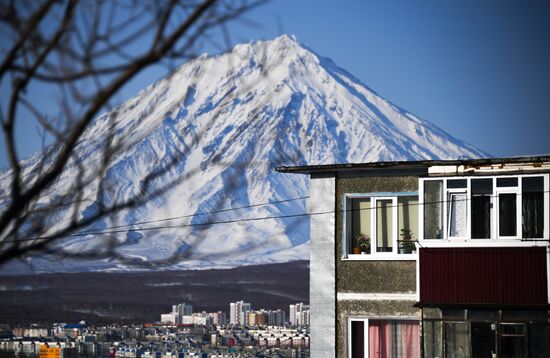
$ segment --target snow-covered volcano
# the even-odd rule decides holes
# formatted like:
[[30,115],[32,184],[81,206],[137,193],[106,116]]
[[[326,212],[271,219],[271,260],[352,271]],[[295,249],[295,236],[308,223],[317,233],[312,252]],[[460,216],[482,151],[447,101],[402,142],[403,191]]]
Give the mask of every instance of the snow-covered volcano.
[[[309,221],[306,216],[248,221],[242,219],[306,213],[305,199],[264,206],[258,204],[307,196],[307,180],[305,176],[280,174],[274,171],[276,166],[334,163],[481,157],[487,154],[451,136],[432,124],[413,115],[382,98],[328,58],[320,56],[293,38],[284,35],[273,40],[237,45],[230,52],[212,57],[203,56],[183,65],[170,75],[144,90],[111,113],[100,116],[87,131],[78,148],[79,162],[91,170],[99,166],[102,152],[98,149],[111,127],[110,118],[116,113],[115,139],[122,139],[126,149],[114,158],[106,174],[111,188],[107,202],[121,200],[136,193],[145,175],[180,157],[171,171],[153,182],[158,188],[176,177],[183,180],[165,195],[138,209],[125,212],[95,224],[94,228],[102,229],[147,221],[148,223],[133,228],[163,226],[157,230],[112,233],[125,243],[119,249],[123,254],[155,260],[192,247],[195,256],[170,268],[224,267],[251,263],[278,262],[309,258]],[[115,262],[101,261],[79,263],[67,261],[50,264],[45,259],[33,259],[37,269],[78,270],[126,268]],[[77,164],[72,164],[43,200],[66,193],[77,172]],[[77,249],[90,246],[98,237],[85,236],[67,239],[63,245]],[[0,193],[8,190],[8,173],[0,174]],[[212,213],[167,221],[157,220],[198,213]],[[27,171],[32,171],[36,156],[23,162]],[[96,207],[91,200],[80,213],[84,216]],[[58,214],[57,224],[69,219],[70,212]],[[226,223],[206,226],[193,226],[188,224],[225,221]],[[222,209],[247,207],[211,214]],[[93,185],[86,194],[93,198]]]

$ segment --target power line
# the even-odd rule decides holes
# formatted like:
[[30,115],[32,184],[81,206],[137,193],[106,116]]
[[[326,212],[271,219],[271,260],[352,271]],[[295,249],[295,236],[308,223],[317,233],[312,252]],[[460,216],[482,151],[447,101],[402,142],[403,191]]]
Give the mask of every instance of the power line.
[[[140,228],[134,228],[118,230],[110,230],[116,227],[93,231],[81,232],[61,236],[58,238],[64,238],[77,237],[91,235],[104,235],[125,233],[158,230],[210,226],[222,224],[227,224],[268,220],[293,218],[332,214],[336,213],[336,210],[325,211],[309,213],[302,213],[282,215],[277,215],[228,220],[214,221],[210,222],[160,226]],[[410,204],[402,204],[383,206],[376,206],[367,208],[351,209],[345,209],[339,210],[343,213],[357,211],[372,210],[386,208],[416,206],[421,206],[447,203],[451,202],[447,200],[436,201]],[[265,203],[230,209],[223,209],[219,211],[239,210],[243,208],[260,206],[303,199],[309,197],[302,197],[298,198],[287,199],[275,202]],[[46,237],[37,237],[33,238],[14,240],[10,242],[17,242],[41,240],[47,240],[52,238]],[[152,220],[147,223],[161,222],[174,219],[172,218],[165,218],[167,219]],[[472,200],[469,198],[453,200],[452,202],[467,201]],[[485,195],[485,197],[498,197],[498,195]],[[548,193],[548,191],[539,191],[535,193]],[[137,223],[125,225],[128,226],[138,225]],[[521,193],[514,193],[520,196],[524,194]],[[206,215],[207,213],[197,213]],[[411,197],[412,195],[404,197]],[[195,215],[188,215],[189,217]]]
[[[244,209],[264,206],[277,204],[295,201],[310,198],[308,196],[294,198],[281,200],[255,204],[248,205],[239,207],[222,209],[208,212],[202,212],[193,214],[189,214],[159,219],[137,222],[130,224],[118,225],[109,227],[109,229],[114,229],[133,226],[138,225],[146,224],[169,221],[199,216],[203,216]],[[81,231],[78,233],[85,234],[91,234],[104,231],[106,229],[98,229],[94,230],[89,230]]]

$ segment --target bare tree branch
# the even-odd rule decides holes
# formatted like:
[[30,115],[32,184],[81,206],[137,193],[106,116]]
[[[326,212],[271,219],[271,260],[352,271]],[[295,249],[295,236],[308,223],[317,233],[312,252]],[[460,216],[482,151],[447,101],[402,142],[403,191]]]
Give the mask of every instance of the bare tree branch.
[[[138,192],[123,201],[108,201],[109,193],[116,189],[106,178],[113,159],[132,143],[116,136],[117,112],[107,114],[108,128],[103,137],[97,139],[97,150],[101,152],[101,161],[96,169],[86,168],[77,150],[87,130],[101,111],[110,109],[110,102],[120,89],[144,69],[154,64],[177,57],[185,61],[193,58],[201,41],[208,41],[208,31],[220,26],[227,46],[231,42],[225,23],[262,4],[263,0],[241,0],[237,1],[205,0],[191,3],[174,0],[137,6],[125,6],[117,2],[64,0],[62,11],[58,5],[59,1],[44,0],[27,18],[19,14],[30,10],[24,6],[0,7],[1,20],[15,40],[4,49],[1,45],[0,83],[9,77],[14,78],[6,111],[0,105],[0,116],[10,162],[11,187],[8,197],[0,201],[0,263],[38,253],[45,253],[58,257],[72,256],[77,258],[110,257],[131,264],[134,260],[117,254],[116,249],[120,242],[116,237],[110,237],[104,250],[75,253],[61,248],[56,243],[61,242],[69,235],[92,225],[100,220],[130,209],[142,206],[188,179],[192,172],[183,178],[173,178],[166,185],[156,186],[157,179],[167,175],[189,153],[187,149],[176,155],[164,165],[146,175]],[[30,114],[42,130],[43,141],[50,134],[54,140],[37,159],[32,171],[20,166],[15,137],[15,125],[22,115],[19,107]],[[59,116],[45,115],[26,94],[26,90],[31,82],[57,87],[60,97]],[[71,179],[67,195],[44,202],[68,166],[76,168],[76,177]],[[50,230],[51,220],[68,209],[71,218],[63,227]],[[80,215],[83,205],[94,201],[96,211],[86,216]],[[43,31],[40,24],[58,24],[54,31]],[[189,257],[179,253],[163,262],[171,262]],[[140,46],[141,52],[132,47],[136,42],[150,45]],[[200,134],[196,134],[191,145],[196,145],[200,140]],[[176,19],[176,14],[185,14],[183,19]]]

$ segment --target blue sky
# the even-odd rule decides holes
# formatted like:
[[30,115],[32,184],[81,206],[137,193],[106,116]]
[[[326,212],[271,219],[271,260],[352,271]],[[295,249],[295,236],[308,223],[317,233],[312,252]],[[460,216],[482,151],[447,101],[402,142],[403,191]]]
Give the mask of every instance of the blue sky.
[[[534,1],[427,1],[370,1],[274,0],[246,15],[246,20],[229,26],[233,43],[273,38],[283,33],[292,34],[319,54],[333,59],[335,63],[349,71],[389,101],[435,124],[456,137],[466,141],[495,156],[512,156],[550,153],[550,119],[547,113],[550,98],[550,5]],[[165,69],[153,68],[132,81],[117,97],[119,101],[129,98],[165,74]],[[24,157],[40,149],[40,142],[33,127],[24,124],[17,127],[20,157]],[[8,165],[1,138],[0,168]]]
[[347,70],[388,100],[439,126],[450,133],[496,156],[512,156],[550,153],[550,118],[548,111],[550,100],[550,5],[541,2],[519,1],[395,1],[296,1],[278,0],[249,15],[264,25],[264,36],[269,38],[281,31],[296,35],[298,39]]

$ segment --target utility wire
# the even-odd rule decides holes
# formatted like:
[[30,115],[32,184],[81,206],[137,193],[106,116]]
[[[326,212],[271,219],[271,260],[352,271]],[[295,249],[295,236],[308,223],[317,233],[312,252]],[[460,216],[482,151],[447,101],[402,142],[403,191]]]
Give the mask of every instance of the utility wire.
[[[157,230],[172,229],[192,227],[200,227],[213,225],[260,221],[278,219],[284,219],[302,217],[307,217],[321,215],[333,214],[337,212],[336,210],[318,212],[290,214],[284,215],[275,215],[269,216],[217,221],[176,225],[155,226],[151,227],[122,229],[120,230],[111,230],[118,227],[111,227],[106,229],[93,231],[81,232],[61,236],[57,238],[63,238],[78,237],[92,235],[104,235]],[[367,208],[351,209],[344,209],[340,210],[342,213],[371,210],[385,208],[432,205],[452,202],[450,201],[446,200],[409,204],[402,204],[383,206],[376,206]],[[236,208],[229,208],[211,212],[212,213],[243,209],[244,208],[261,206],[304,199],[309,197],[299,197],[272,202],[257,204]],[[6,241],[3,242],[17,242],[41,240],[48,240],[52,237],[36,237],[32,238]],[[164,222],[168,220],[172,220],[175,218],[167,218],[165,219],[151,220],[146,223]],[[210,213],[200,213],[181,216],[184,217],[191,217],[197,215],[205,215]],[[451,201],[453,202],[466,201],[472,200],[469,197],[464,199],[458,199]],[[137,225],[138,223],[133,224],[121,225],[121,227]],[[498,195],[483,195],[486,197],[498,197]],[[537,193],[548,193],[548,191],[538,191]],[[523,193],[514,193],[520,197]]]
[[[296,201],[309,198],[308,196],[294,198],[281,200],[255,204],[248,205],[239,207],[222,209],[208,212],[202,212],[177,216],[166,218],[144,221],[136,222],[131,224],[127,224],[112,226],[107,229],[115,229],[145,224],[169,221],[186,218],[215,214],[232,211],[264,206]],[[97,229],[95,230],[90,230],[80,231],[79,234],[89,234],[100,233],[106,229]]]

